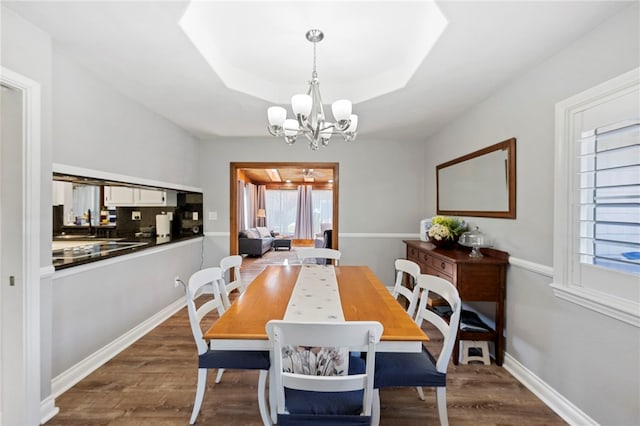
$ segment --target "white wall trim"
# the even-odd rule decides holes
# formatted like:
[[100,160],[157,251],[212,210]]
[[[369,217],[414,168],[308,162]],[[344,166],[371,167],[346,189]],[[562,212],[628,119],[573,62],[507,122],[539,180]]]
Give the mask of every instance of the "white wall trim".
[[51,395],[41,401],[40,415],[41,421],[40,419],[40,424],[44,424],[53,417],[58,414],[59,408],[55,406],[55,398]]
[[55,271],[55,268],[51,265],[47,266],[45,266],[40,268],[40,276],[41,280],[44,279],[50,278],[54,275]]
[[204,232],[204,235],[207,237],[228,237],[230,236],[230,232],[225,232],[212,231],[208,232]]
[[196,244],[201,244],[203,238],[190,238],[190,239],[173,243],[164,244],[151,248],[141,250],[133,253],[120,255],[115,257],[59,270],[54,273],[53,278],[54,280],[86,272],[91,270],[100,268],[131,260],[150,255],[179,248],[187,245]]
[[177,184],[130,176],[84,168],[56,163],[52,163],[52,168],[54,173],[60,173],[78,176],[88,177],[119,182],[135,184],[162,188],[189,191],[192,192],[203,192],[202,188],[193,187]]
[[415,233],[347,233],[339,232],[339,238],[382,238],[405,239],[419,239],[419,234]]
[[545,403],[549,407],[567,422],[572,425],[598,425],[598,423],[591,418],[562,395],[537,376],[514,358],[507,353],[505,353],[503,368],[515,377],[520,382]]
[[591,289],[577,286],[567,286],[563,284],[552,283],[550,285],[556,297],[574,303],[583,307],[626,323],[634,326],[640,328],[640,309],[638,304],[632,301],[616,297],[606,293]]
[[154,315],[113,341],[103,347],[67,370],[52,379],[51,385],[52,391],[52,396],[56,398],[108,361],[176,313],[185,306],[185,300],[181,298]]
[[554,272],[552,267],[522,259],[516,257],[510,256],[509,259],[509,264],[513,266],[519,267],[528,271],[552,278]]

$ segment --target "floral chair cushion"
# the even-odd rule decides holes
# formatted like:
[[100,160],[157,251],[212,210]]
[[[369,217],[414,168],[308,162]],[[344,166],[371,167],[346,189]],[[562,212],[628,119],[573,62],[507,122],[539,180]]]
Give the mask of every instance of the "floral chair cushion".
[[291,373],[321,376],[326,376],[347,375],[349,368],[348,364],[349,354],[347,348],[323,347],[288,346],[282,348],[283,367],[283,371]]

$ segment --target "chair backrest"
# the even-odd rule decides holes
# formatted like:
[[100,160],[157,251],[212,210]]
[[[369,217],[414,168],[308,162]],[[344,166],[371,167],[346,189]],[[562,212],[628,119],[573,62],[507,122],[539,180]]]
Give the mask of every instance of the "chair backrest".
[[[446,372],[455,342],[459,325],[461,312],[461,300],[458,292],[455,286],[445,279],[435,276],[421,273],[418,277],[417,285],[421,290],[420,302],[416,314],[415,320],[418,325],[422,327],[422,322],[425,320],[435,325],[443,336],[444,340],[442,349],[436,363],[437,370],[442,373]],[[430,292],[434,293],[448,303],[452,312],[450,317],[446,320],[435,312],[427,308],[427,301]]]
[[[215,308],[220,316],[225,312],[225,309],[220,294],[218,283],[222,276],[222,270],[218,267],[211,267],[196,272],[190,277],[186,290],[186,302],[192,331],[198,350],[198,355],[207,352],[208,348],[207,342],[203,338],[203,334],[200,325],[201,319]],[[212,293],[212,299],[207,301],[198,308],[196,308],[195,300],[202,294],[203,287],[210,285]]]
[[[398,259],[395,261],[396,279],[392,292],[393,297],[397,299],[401,295],[407,300],[408,304],[406,311],[413,318],[419,297],[419,289],[416,284],[419,275],[421,274],[420,267],[417,263],[404,259]],[[407,276],[411,277],[413,284],[413,290],[404,285],[406,275]]]
[[[280,320],[272,320],[267,323],[266,328],[269,339],[272,343],[272,351],[271,360],[275,377],[276,406],[278,414],[288,414],[286,407],[284,388],[318,392],[345,392],[364,389],[361,415],[370,416],[373,398],[373,386],[375,367],[375,349],[383,331],[383,327],[379,322],[371,321],[327,322],[291,322]],[[353,351],[366,351],[366,369],[364,374],[326,376],[309,375],[283,372],[283,348],[289,346],[324,347],[347,347]]]
[[332,260],[337,267],[338,262],[341,257],[341,252],[337,250],[328,248],[301,247],[296,249],[296,253],[299,260],[303,263],[309,259],[328,259]]
[[[230,305],[229,294],[234,290],[238,289],[241,294],[245,291],[245,287],[242,281],[240,273],[240,267],[242,263],[242,256],[238,255],[233,255],[222,258],[220,262],[220,267],[222,271],[222,278],[219,282],[221,296],[226,308],[228,309]],[[234,280],[230,282],[232,269]]]

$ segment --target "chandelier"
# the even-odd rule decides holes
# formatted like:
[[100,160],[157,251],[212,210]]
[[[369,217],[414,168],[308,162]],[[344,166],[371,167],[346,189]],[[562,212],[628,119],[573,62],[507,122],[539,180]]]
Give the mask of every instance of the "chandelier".
[[316,70],[316,44],[324,38],[322,30],[312,29],[306,33],[306,39],[313,43],[313,71],[307,94],[297,94],[291,97],[291,103],[295,118],[288,119],[286,109],[278,106],[268,108],[269,133],[273,136],[283,136],[287,144],[291,145],[295,143],[298,136],[303,134],[310,142],[310,148],[317,151],[321,145],[327,146],[331,137],[334,133],[340,134],[347,142],[355,140],[358,120],[357,115],[353,114],[351,101],[344,99],[336,101],[332,104],[332,112],[335,119],[335,123],[325,121],[325,117]]

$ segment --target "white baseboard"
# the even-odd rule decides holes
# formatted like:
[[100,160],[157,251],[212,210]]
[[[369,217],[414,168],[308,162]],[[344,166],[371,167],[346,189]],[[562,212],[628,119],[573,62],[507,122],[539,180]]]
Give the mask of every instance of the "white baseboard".
[[599,424],[550,386],[534,374],[514,358],[505,352],[503,367],[504,368],[562,418],[571,425],[582,425],[580,426],[592,425],[596,426]]
[[164,309],[118,338],[92,354],[64,372],[52,379],[51,385],[52,393],[52,397],[56,398],[122,351],[173,315],[185,306],[185,299],[179,299]]
[[40,414],[40,424],[44,424],[53,417],[58,414],[59,408],[55,406],[55,399],[53,395],[51,395],[41,401]]

